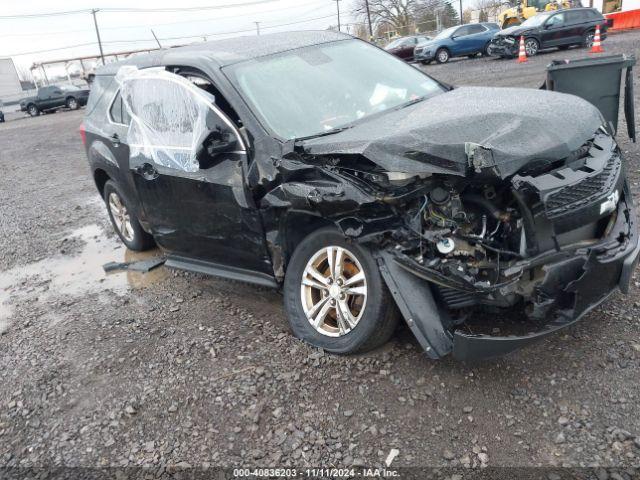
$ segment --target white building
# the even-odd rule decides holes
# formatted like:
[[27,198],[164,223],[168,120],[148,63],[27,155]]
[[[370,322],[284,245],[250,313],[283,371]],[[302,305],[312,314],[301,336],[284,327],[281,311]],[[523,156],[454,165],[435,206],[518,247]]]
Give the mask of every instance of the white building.
[[12,97],[21,94],[22,90],[16,68],[11,58],[0,58],[0,100],[7,97]]

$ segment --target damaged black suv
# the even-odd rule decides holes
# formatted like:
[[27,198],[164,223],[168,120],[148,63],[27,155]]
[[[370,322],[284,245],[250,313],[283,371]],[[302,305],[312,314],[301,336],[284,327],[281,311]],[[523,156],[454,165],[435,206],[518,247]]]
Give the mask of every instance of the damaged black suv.
[[[637,227],[622,154],[597,108],[574,96],[527,89],[449,87],[366,42],[333,32],[299,32],[224,40],[157,52],[102,67],[96,75],[82,131],[93,176],[118,235],[130,249],[141,250],[157,244],[168,254],[165,265],[283,289],[287,315],[295,335],[331,352],[350,353],[377,347],[391,336],[400,313],[430,357],[438,358],[451,353],[464,360],[504,353],[576,321],[618,288],[626,293],[639,254]],[[498,323],[517,317],[515,333]]]

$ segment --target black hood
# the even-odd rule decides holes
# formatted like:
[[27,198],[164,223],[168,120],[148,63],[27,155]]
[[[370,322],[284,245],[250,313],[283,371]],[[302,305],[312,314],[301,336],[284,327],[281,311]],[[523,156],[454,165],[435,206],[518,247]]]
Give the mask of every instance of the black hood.
[[515,25],[502,30],[497,33],[496,36],[509,36],[518,37],[537,30],[537,27],[526,27],[519,25]]
[[470,167],[467,151],[472,143],[491,150],[489,157],[493,173],[503,178],[514,174],[531,161],[554,161],[566,157],[585,143],[603,123],[600,112],[593,105],[575,96],[532,89],[462,87],[357,124],[341,132],[299,142],[304,151],[313,155],[361,154],[387,171],[413,174],[428,173],[443,173],[466,175]]

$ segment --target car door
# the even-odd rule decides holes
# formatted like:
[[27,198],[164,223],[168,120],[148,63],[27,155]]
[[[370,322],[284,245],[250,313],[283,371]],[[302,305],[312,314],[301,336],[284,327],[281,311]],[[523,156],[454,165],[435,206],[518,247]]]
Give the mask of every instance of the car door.
[[466,38],[469,43],[469,53],[474,53],[483,51],[486,44],[489,40],[489,37],[487,35],[488,29],[480,24],[474,24],[468,26],[468,30],[469,34]]
[[199,261],[264,273],[272,273],[259,217],[245,183],[247,152],[245,141],[235,126],[216,105],[214,97],[179,75],[162,70],[148,69],[131,73],[121,79],[121,95],[131,117],[131,123],[127,133],[129,148],[131,174],[149,226],[159,245],[177,255]]
[[65,94],[60,88],[56,87],[51,87],[50,94],[47,101],[47,108],[54,108],[62,106],[65,104]]
[[468,53],[471,49],[471,42],[468,37],[469,33],[469,26],[465,25],[457,29],[451,36],[451,45],[450,49],[453,56],[462,55]]
[[51,104],[51,99],[53,87],[43,87],[38,90],[36,96],[38,107],[40,110],[44,110],[50,108]]
[[398,54],[399,57],[405,60],[407,60],[413,57],[413,52],[415,45],[415,38],[411,37],[404,39],[400,47]]
[[585,12],[581,10],[567,10],[564,14],[566,27],[564,36],[559,39],[558,45],[568,45],[580,43],[582,34],[583,27],[587,20]]
[[544,24],[541,36],[541,48],[545,48],[552,47],[564,44],[564,38],[570,35],[570,26],[567,25],[565,21],[565,11],[562,11],[550,16]]

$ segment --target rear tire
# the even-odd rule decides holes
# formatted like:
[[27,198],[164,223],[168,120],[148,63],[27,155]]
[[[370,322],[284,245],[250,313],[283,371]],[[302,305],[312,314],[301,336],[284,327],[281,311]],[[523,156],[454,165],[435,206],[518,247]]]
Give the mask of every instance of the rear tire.
[[[312,233],[299,244],[292,256],[287,268],[284,286],[284,299],[285,309],[294,335],[315,346],[336,354],[347,354],[371,350],[387,342],[397,326],[398,316],[395,304],[380,274],[378,266],[373,256],[367,248],[347,240],[333,228],[323,228]],[[343,266],[332,272],[331,263]],[[359,293],[353,293],[357,288]],[[356,276],[361,280],[355,281]]]
[[584,34],[582,43],[584,47],[588,48],[592,47],[595,35],[595,31],[589,31]]
[[80,108],[79,103],[75,97],[69,97],[66,101],[66,105],[69,109],[74,110],[76,110]]
[[155,244],[153,237],[143,230],[131,207],[131,203],[123,193],[119,186],[113,180],[109,180],[105,183],[104,190],[104,199],[113,228],[118,236],[128,249],[135,251],[144,251],[153,248]]

